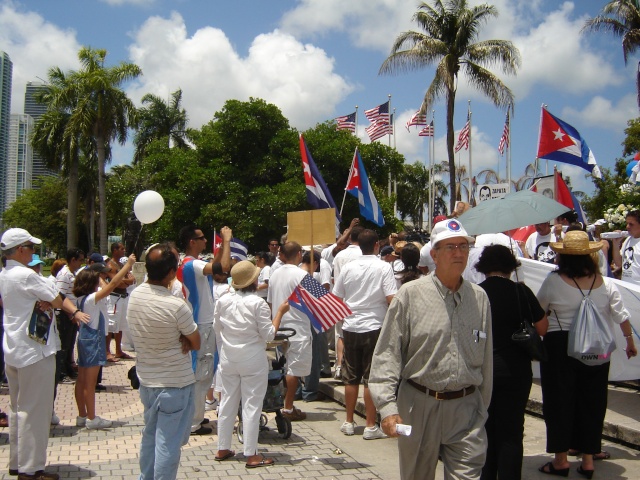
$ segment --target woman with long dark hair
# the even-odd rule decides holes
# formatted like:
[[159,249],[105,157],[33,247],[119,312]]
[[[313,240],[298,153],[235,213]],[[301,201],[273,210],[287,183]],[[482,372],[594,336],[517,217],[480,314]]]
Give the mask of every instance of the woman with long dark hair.
[[486,275],[486,279],[478,285],[486,291],[490,301],[492,318],[493,358],[493,386],[491,402],[488,408],[488,419],[485,426],[488,439],[487,459],[481,475],[481,480],[520,480],[523,457],[523,442],[525,409],[532,384],[531,360],[527,353],[511,339],[512,334],[520,328],[523,315],[533,321],[537,332],[541,336],[546,333],[547,321],[544,311],[533,293],[526,285],[513,282],[510,278],[512,274],[520,264],[509,249],[502,245],[490,245],[485,247],[475,267],[477,271]]
[[549,327],[544,343],[549,356],[548,361],[541,362],[541,382],[543,397],[543,413],[547,430],[547,452],[554,454],[554,459],[539,468],[542,473],[567,477],[571,468],[567,457],[570,446],[582,452],[582,462],[576,471],[590,480],[594,473],[594,455],[601,451],[602,431],[607,405],[609,362],[598,365],[587,365],[567,354],[569,329],[576,316],[584,295],[589,295],[601,317],[606,320],[611,329],[618,323],[626,340],[626,353],[628,358],[636,356],[637,352],[634,342],[629,312],[623,306],[621,295],[613,282],[600,274],[594,256],[603,246],[598,242],[590,242],[587,233],[580,231],[569,231],[561,242],[553,242],[549,245],[556,253],[557,270],[550,273],[544,281],[538,293],[540,304],[549,316]]

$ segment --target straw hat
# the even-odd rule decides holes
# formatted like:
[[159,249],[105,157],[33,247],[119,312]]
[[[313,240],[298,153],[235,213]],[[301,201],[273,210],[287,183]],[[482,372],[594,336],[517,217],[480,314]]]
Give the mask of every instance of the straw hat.
[[257,279],[260,273],[260,268],[256,267],[252,262],[245,260],[239,262],[231,268],[231,273],[232,279],[231,286],[235,289],[241,289],[253,284]]
[[562,242],[551,242],[549,245],[552,250],[560,254],[571,255],[587,255],[598,251],[602,248],[602,244],[599,242],[589,241],[588,233],[577,230],[567,232]]

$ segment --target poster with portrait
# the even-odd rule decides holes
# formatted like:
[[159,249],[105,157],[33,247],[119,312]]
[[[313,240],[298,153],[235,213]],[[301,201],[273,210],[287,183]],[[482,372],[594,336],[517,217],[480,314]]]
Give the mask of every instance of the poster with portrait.
[[478,185],[476,188],[476,198],[478,199],[478,203],[491,199],[500,198],[504,197],[509,191],[509,183],[501,183],[499,184],[488,184]]

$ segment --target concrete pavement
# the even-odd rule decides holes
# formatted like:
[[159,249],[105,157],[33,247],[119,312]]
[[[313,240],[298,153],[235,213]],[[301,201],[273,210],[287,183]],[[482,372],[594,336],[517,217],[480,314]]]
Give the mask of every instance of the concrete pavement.
[[[307,421],[293,423],[293,436],[285,441],[275,431],[263,432],[260,437],[260,450],[278,461],[274,467],[246,470],[242,454],[222,463],[215,462],[213,457],[217,448],[216,435],[193,437],[183,451],[178,478],[186,479],[213,478],[239,479],[249,477],[258,479],[303,478],[326,479],[399,479],[397,443],[394,439],[366,441],[361,438],[365,420],[357,420],[356,436],[346,437],[338,430],[344,419],[344,409],[337,401],[343,400],[343,389],[335,380],[323,380],[321,389],[330,398],[324,401],[308,403],[300,402],[296,405],[308,413]],[[48,471],[59,473],[62,478],[136,479],[138,475],[138,453],[141,430],[143,426],[142,410],[137,391],[131,390],[126,374],[133,361],[122,361],[104,368],[104,384],[109,388],[96,396],[98,414],[115,422],[117,427],[102,431],[91,431],[75,427],[76,410],[72,383],[60,384],[56,401],[56,411],[61,419],[61,425],[52,428],[48,451]],[[607,441],[604,448],[613,454],[611,460],[597,463],[596,479],[640,479],[639,451]],[[545,451],[545,424],[538,418],[528,416],[526,422],[523,480],[549,478],[536,470],[551,458]],[[610,395],[610,410],[607,416],[611,431],[622,432],[628,438],[640,415],[638,393],[613,386]],[[8,476],[8,429],[0,429],[0,478],[16,478]],[[0,390],[0,407],[4,410],[8,407],[8,389],[3,386]],[[581,478],[575,471],[579,461],[573,458],[570,478]],[[242,445],[234,438],[234,450],[242,452]],[[215,412],[206,412],[215,426]],[[274,428],[273,418],[270,414],[269,427]],[[534,402],[537,390],[535,386],[531,395]]]

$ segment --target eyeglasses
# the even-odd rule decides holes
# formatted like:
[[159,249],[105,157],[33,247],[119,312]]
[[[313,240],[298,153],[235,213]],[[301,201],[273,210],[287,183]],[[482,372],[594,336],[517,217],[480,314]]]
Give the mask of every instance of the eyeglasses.
[[468,252],[470,247],[468,243],[464,243],[460,244],[449,244],[438,247],[435,249],[441,249],[448,253],[452,253],[457,249],[464,253]]
[[206,242],[206,237],[204,235],[197,237],[193,238],[193,240],[205,240]]
[[33,244],[23,244],[25,245],[20,245],[20,247],[24,248],[28,248],[32,250],[36,249],[35,248],[35,245]]
[[269,246],[274,246],[276,247],[280,245],[277,243],[270,243]]

